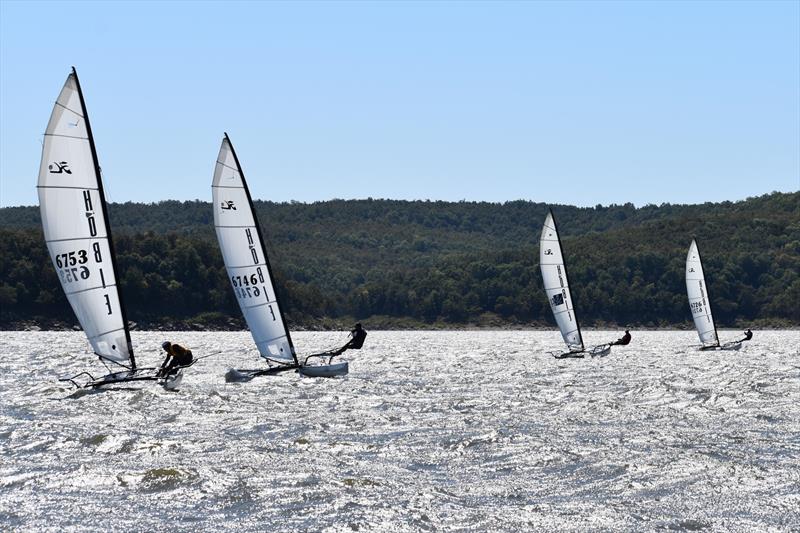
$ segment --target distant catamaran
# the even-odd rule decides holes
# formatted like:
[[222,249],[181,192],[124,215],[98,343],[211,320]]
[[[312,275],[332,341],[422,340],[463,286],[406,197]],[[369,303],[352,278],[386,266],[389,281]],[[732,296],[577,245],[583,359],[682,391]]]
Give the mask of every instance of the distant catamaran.
[[588,353],[591,357],[608,355],[612,349],[610,343],[596,346],[587,351],[585,347],[571,295],[565,261],[563,257],[561,242],[552,210],[550,210],[544,222],[540,242],[540,265],[545,291],[554,316],[568,349],[565,353],[552,353],[557,358],[582,358]]
[[[268,375],[291,370],[297,370],[305,375],[321,377],[341,376],[348,373],[348,362],[331,364],[331,359],[337,354],[332,351],[308,356],[300,364],[282,310],[274,282],[274,278],[247,184],[229,137],[225,133],[218,155],[212,185],[215,227],[220,248],[232,287],[261,357],[268,362],[269,368],[250,370],[231,370],[225,378],[231,381],[245,381],[257,376]],[[329,357],[327,365],[307,365],[310,357]]]
[[707,288],[700,253],[695,239],[693,239],[687,253],[685,278],[689,303],[695,325],[702,344],[701,350],[740,350],[743,340],[731,341],[721,345],[711,309],[710,299]]
[[[99,164],[86,108],[77,74],[73,67],[56,101],[45,133],[37,187],[44,235],[50,255],[66,296],[94,352],[109,370],[108,363],[122,367],[122,371],[112,372],[98,380],[86,371],[65,380],[82,387],[97,387],[114,383],[137,381],[159,381],[168,388],[175,388],[180,382],[182,371],[165,378],[157,376],[156,368],[137,368],[121,292]],[[84,375],[89,381],[79,385],[76,379]]]

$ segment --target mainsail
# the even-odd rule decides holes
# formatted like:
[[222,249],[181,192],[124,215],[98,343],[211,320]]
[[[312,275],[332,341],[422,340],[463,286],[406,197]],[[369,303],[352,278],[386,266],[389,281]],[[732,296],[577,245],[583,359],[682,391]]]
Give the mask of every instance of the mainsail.
[[584,345],[577,317],[575,314],[570,292],[566,266],[564,262],[560,240],[552,211],[549,211],[543,226],[540,242],[540,265],[544,286],[551,308],[564,340],[571,351],[584,351]]
[[281,309],[278,303],[274,282],[274,278],[264,246],[264,241],[255,214],[250,193],[238,160],[227,134],[224,135],[217,160],[212,185],[215,229],[229,278],[241,309],[261,356],[269,360],[297,365],[294,347]]
[[55,103],[44,137],[42,156],[37,187],[44,235],[50,255],[64,291],[95,353],[103,359],[135,368],[135,361],[122,299],[117,282],[118,278],[98,160],[87,113],[77,74],[74,67]]
[[688,252],[686,262],[686,284],[689,303],[695,325],[701,341],[706,346],[719,346],[719,341],[711,310],[700,254],[695,240],[693,239]]

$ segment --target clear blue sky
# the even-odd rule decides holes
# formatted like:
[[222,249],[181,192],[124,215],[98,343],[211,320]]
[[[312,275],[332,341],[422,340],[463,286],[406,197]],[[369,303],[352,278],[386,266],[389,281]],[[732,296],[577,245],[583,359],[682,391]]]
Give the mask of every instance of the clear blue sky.
[[1,0],[0,9],[0,205],[34,205],[42,137],[53,103],[72,65],[76,65],[84,90],[110,201],[209,200],[213,166],[223,131],[229,131],[255,197],[278,201],[373,197],[377,198],[505,201],[517,199],[584,205],[616,203],[690,203],[742,198],[776,190],[800,190],[800,2],[443,2],[265,3],[255,2],[22,2]]

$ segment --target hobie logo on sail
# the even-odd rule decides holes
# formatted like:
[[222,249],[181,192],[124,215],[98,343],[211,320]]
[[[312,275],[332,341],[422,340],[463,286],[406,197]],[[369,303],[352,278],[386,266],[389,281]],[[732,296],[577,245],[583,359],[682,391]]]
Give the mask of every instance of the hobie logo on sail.
[[225,201],[221,202],[221,209],[224,210],[236,210],[236,208],[234,204],[234,201]]
[[547,249],[544,251],[544,255],[553,255],[552,249]]
[[554,295],[553,295],[551,299],[552,305],[555,306],[559,306],[564,304],[564,297],[562,293],[558,293]]
[[58,174],[62,173],[71,174],[71,170],[68,167],[68,162],[63,161],[61,162],[55,162],[48,166],[50,173],[54,173]]

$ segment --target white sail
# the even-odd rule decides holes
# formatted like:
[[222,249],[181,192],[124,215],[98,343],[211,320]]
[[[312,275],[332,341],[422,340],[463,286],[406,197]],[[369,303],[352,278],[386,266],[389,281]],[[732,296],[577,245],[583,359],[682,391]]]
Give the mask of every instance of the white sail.
[[87,114],[74,68],[57,99],[46,130],[37,187],[44,235],[50,255],[64,291],[95,353],[103,358],[123,364],[135,365],[128,327],[121,301],[101,179]]
[[229,278],[241,309],[261,356],[267,359],[296,364],[293,345],[278,302],[271,271],[245,179],[231,144],[226,134],[222,142],[216,164],[212,186],[215,229]]
[[568,278],[556,225],[552,212],[549,212],[543,226],[540,242],[540,265],[544,286],[551,308],[564,340],[571,351],[584,351],[584,345],[577,318],[574,309],[570,291]]
[[686,284],[689,303],[695,325],[701,341],[704,345],[719,346],[719,341],[711,310],[700,254],[695,240],[693,239],[688,252],[686,262]]

